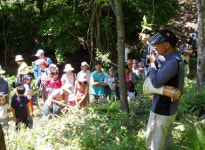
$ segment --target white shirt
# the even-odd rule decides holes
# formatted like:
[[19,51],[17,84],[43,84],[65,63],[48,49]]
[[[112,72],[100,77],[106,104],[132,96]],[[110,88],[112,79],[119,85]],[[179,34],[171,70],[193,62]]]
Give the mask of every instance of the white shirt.
[[75,86],[76,74],[72,73],[73,74],[69,75],[66,73],[64,74],[63,75],[61,79],[63,85],[66,84],[70,84],[72,87],[72,93],[74,93],[74,86],[75,88],[74,84]]
[[110,88],[110,89],[114,89],[115,85],[115,77],[112,77],[108,76],[108,83],[107,83]]

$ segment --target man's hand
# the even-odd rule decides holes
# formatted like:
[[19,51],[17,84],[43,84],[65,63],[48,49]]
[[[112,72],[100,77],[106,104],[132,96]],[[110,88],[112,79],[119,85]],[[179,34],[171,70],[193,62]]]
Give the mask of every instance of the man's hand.
[[156,61],[156,57],[154,53],[150,53],[149,58],[150,58],[150,62],[151,66],[153,63],[154,65]]
[[148,40],[147,39],[145,34],[144,33],[140,33],[139,36],[139,38],[141,41],[145,46],[149,44]]

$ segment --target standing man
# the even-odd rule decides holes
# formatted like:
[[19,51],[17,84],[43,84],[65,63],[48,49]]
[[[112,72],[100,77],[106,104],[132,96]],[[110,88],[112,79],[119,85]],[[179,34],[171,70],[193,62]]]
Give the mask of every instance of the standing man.
[[[172,86],[181,90],[183,89],[184,74],[182,58],[179,55],[175,49],[176,43],[177,43],[177,39],[174,33],[170,30],[166,29],[162,29],[156,34],[147,41],[145,35],[141,33],[139,37],[144,45],[148,45],[148,52],[150,55],[150,79],[154,87],[158,88],[164,85]],[[147,149],[151,150],[155,150],[170,149],[173,141],[172,133],[173,127],[173,123],[177,114],[179,100],[174,100],[168,97],[161,95],[157,94],[153,94],[153,99],[152,106],[148,123],[147,127],[146,140],[146,145]],[[151,44],[156,46],[155,50],[151,45]],[[159,64],[160,68],[156,66],[157,62]],[[157,50],[157,53],[152,51]]]
[[0,92],[4,92],[4,94],[7,94],[6,99],[7,103],[9,103],[9,97],[10,89],[8,83],[5,79],[1,77],[3,73],[4,75],[5,71],[3,70],[2,69],[0,65]]
[[102,66],[102,62],[100,61],[96,61],[95,64],[95,69],[97,70],[91,73],[90,82],[92,84],[91,95],[91,102],[94,102],[96,100],[100,100],[100,102],[104,101],[104,87],[107,86],[107,77],[108,75],[106,73],[101,70]]
[[40,66],[39,68],[37,61],[38,63],[39,59],[44,59],[48,65],[48,66],[46,66],[47,68],[51,63],[52,65],[52,60],[50,58],[46,57],[45,58],[44,51],[45,50],[39,49],[38,49],[37,53],[34,55],[39,58],[35,61],[34,68],[34,76],[35,80],[37,80],[40,74]]
[[85,73],[86,74],[87,82],[90,83],[90,71],[88,70],[89,66],[87,62],[85,61],[81,63],[81,69],[83,69],[79,72],[78,72],[77,76],[77,80],[79,78],[80,74],[84,74]]

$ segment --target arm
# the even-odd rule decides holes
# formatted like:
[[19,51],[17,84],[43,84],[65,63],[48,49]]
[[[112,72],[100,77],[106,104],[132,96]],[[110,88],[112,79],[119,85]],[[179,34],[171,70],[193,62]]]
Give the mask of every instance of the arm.
[[40,75],[35,84],[36,87],[38,87],[38,84],[41,79]]
[[17,122],[17,119],[15,113],[15,109],[10,109],[12,110],[13,120],[15,122]]
[[156,63],[151,63],[150,72],[150,78],[152,83],[155,88],[161,87],[162,86],[168,81],[175,76],[178,72],[178,61],[173,59],[169,59],[171,60],[167,60],[161,67],[160,70],[157,70],[155,64]]
[[38,65],[37,65],[35,61],[34,67],[34,71],[33,72],[35,80],[37,80],[39,76],[39,69],[40,69]]
[[76,79],[74,90],[74,95],[78,94],[77,93],[77,89],[78,81]]

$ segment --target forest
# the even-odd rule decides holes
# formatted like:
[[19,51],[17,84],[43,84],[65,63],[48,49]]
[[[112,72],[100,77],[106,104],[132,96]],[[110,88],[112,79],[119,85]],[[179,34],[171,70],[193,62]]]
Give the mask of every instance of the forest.
[[[62,75],[65,64],[71,63],[75,73],[80,72],[80,65],[82,61],[87,61],[90,66],[90,71],[94,71],[94,62],[101,59],[103,63],[103,71],[108,72],[109,68],[113,67],[120,72],[123,68],[119,64],[124,57],[120,52],[118,36],[119,35],[117,20],[116,0],[0,0],[0,18],[1,22],[0,27],[0,52],[1,54],[0,65],[6,72],[3,77],[8,81],[11,92],[10,100],[15,93],[15,88],[11,85],[15,79],[18,66],[15,61],[15,56],[21,54],[29,67],[31,72],[33,71],[34,63],[37,58],[35,55],[38,49],[43,49],[46,56],[51,58],[55,64],[59,67],[59,75]],[[143,83],[139,82],[134,89],[139,92],[134,101],[128,101],[128,111],[123,110],[121,101],[117,100],[111,100],[104,104],[94,103],[83,109],[71,108],[68,110],[63,110],[60,115],[53,119],[48,119],[43,116],[42,110],[44,105],[42,99],[39,97],[39,106],[34,106],[33,129],[22,129],[18,131],[15,130],[15,124],[10,117],[10,124],[9,129],[3,130],[6,149],[35,149],[39,150],[48,149],[109,149],[114,150],[123,149],[137,149],[141,150],[146,149],[145,142],[147,124],[152,103],[152,94],[144,95],[142,87]],[[190,33],[197,32],[197,30],[193,24],[197,26],[197,10],[196,2],[191,0],[171,0],[167,1],[161,0],[121,0],[125,38],[124,41],[128,46],[130,51],[128,55],[129,58],[141,61],[143,46],[139,39],[139,33],[144,32],[149,37],[157,32],[160,28],[168,28],[174,31],[178,38],[177,50]],[[192,55],[190,61],[190,72],[184,83],[184,90],[180,100],[173,131],[174,141],[173,150],[180,149],[191,150],[205,150],[205,97],[204,86],[199,86],[197,70],[198,60],[197,55]],[[38,97],[38,89],[34,86],[35,82],[32,79],[31,88]]]

